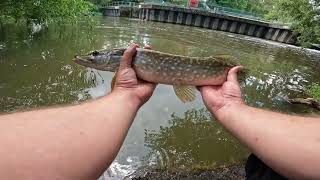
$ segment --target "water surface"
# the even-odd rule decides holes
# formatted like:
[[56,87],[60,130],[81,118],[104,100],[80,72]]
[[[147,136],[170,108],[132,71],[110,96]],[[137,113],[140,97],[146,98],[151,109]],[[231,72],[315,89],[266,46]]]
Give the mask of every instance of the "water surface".
[[[249,71],[249,75],[241,84],[245,101],[252,106],[293,114],[313,115],[319,113],[314,110],[300,105],[291,105],[285,99],[291,97],[303,96],[303,91],[305,87],[320,80],[320,53],[244,36],[193,27],[118,18],[97,19],[97,25],[92,28],[84,24],[68,25],[52,25],[48,28],[37,31],[29,31],[24,27],[9,25],[0,31],[0,112],[8,112],[40,107],[64,104],[72,104],[81,102],[104,95],[110,90],[110,83],[113,73],[103,72],[78,66],[71,61],[74,55],[86,53],[92,50],[127,46],[132,42],[136,42],[142,45],[149,44],[156,50],[176,54],[190,56],[208,56],[222,54],[227,54],[236,57]],[[187,170],[212,168],[218,165],[236,162],[245,158],[249,152],[239,142],[226,132],[206,111],[199,95],[195,102],[183,104],[176,98],[171,87],[164,85],[159,85],[150,101],[141,108],[117,158],[103,176],[116,179],[126,177],[135,172],[142,173],[152,167]]]

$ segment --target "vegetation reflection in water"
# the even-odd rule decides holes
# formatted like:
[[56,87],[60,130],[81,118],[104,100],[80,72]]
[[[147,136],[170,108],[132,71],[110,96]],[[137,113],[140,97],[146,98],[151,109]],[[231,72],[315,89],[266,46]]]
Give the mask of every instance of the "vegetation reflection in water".
[[67,58],[71,58],[74,50],[81,48],[82,44],[90,45],[92,41],[88,40],[88,36],[79,30],[68,27],[52,27],[34,34],[28,31],[23,27],[16,27],[12,25],[1,30],[1,43],[3,43],[3,48],[0,52],[1,73],[1,90],[0,105],[1,111],[10,111],[18,109],[31,108],[46,105],[64,104],[72,102],[76,100],[82,100],[90,97],[84,91],[86,87],[93,85],[94,78],[86,72],[75,67]]
[[178,116],[173,113],[169,122],[169,126],[161,127],[159,131],[145,130],[145,142],[147,147],[151,148],[151,153],[148,155],[152,158],[155,158],[157,168],[174,170],[174,169],[197,170],[203,170],[212,169],[227,162],[230,163],[235,163],[240,161],[248,152],[229,134],[215,121],[206,109],[192,109],[185,112],[183,116]]
[[[190,56],[207,56],[221,54],[228,54],[236,57],[249,71],[247,78],[241,82],[244,98],[249,105],[290,113],[316,113],[318,112],[304,106],[289,104],[285,98],[300,96],[304,89],[313,83],[319,83],[320,54],[312,51],[298,49],[291,46],[259,40],[238,35],[213,31],[199,28],[118,18],[97,19],[97,26],[92,29],[85,25],[77,24],[73,26],[64,25],[59,27],[52,25],[39,31],[28,31],[23,27],[9,25],[0,30],[0,112],[6,112],[37,107],[65,104],[77,103],[103,95],[110,90],[110,84],[112,73],[102,72],[90,69],[86,69],[75,64],[71,60],[75,54],[82,54],[93,50],[107,48],[125,47],[132,42],[136,42],[140,44],[151,44],[153,49],[174,54]],[[140,110],[135,121],[117,158],[105,176],[116,179],[129,175],[141,167],[156,163],[156,167],[165,168],[194,168],[209,167],[230,162],[236,162],[246,157],[246,150],[233,138],[222,129],[210,116],[205,110],[199,93],[196,102],[183,104],[175,98],[171,88],[160,84],[150,101]]]

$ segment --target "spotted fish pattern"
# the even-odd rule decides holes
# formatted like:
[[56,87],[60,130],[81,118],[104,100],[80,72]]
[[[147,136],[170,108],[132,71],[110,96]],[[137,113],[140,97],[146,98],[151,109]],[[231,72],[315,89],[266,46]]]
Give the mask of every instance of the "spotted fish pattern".
[[[164,84],[173,85],[176,95],[184,102],[192,101],[195,99],[194,90],[194,86],[215,85],[222,85],[226,80],[228,71],[233,67],[239,65],[232,57],[223,55],[207,57],[191,57],[175,55],[152,50],[137,48],[137,52],[132,63],[134,69],[138,77],[143,80],[150,82]],[[84,66],[106,71],[116,72],[120,64],[120,61],[125,49],[120,49],[96,51],[83,56],[76,56],[74,60],[76,63]]]

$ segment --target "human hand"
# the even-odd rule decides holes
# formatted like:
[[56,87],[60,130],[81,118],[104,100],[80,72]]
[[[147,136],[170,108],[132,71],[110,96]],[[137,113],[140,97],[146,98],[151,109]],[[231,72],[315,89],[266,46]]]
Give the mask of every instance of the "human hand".
[[233,105],[244,104],[243,100],[241,98],[241,93],[240,86],[237,79],[237,73],[241,71],[244,68],[241,66],[236,66],[229,71],[227,77],[227,81],[221,86],[207,86],[199,87],[203,100],[205,104],[209,111],[216,115],[218,117],[223,114],[224,110],[229,107]]
[[[148,101],[152,94],[156,86],[156,84],[151,83],[138,79],[134,70],[132,67],[132,62],[133,58],[136,53],[136,48],[140,47],[136,44],[132,44],[124,53],[122,58],[120,64],[118,71],[116,74],[116,78],[114,87],[113,92],[117,92],[129,94],[132,99],[137,102],[139,106],[143,105],[144,103]],[[152,49],[148,46],[144,47],[147,49]]]

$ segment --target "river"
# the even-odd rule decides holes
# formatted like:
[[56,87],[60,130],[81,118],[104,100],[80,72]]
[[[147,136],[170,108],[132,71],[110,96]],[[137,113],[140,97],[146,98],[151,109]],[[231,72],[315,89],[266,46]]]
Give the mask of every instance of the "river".
[[[303,96],[303,89],[315,82],[320,82],[320,52],[303,49],[292,46],[235,34],[214,31],[200,28],[122,18],[96,18],[96,25],[90,26],[82,23],[71,25],[51,25],[47,28],[29,30],[22,26],[8,25],[0,30],[0,112],[9,112],[56,105],[75,104],[102,96],[110,91],[110,84],[113,74],[79,66],[71,61],[74,55],[86,53],[90,51],[108,48],[127,47],[132,41],[142,45],[149,44],[154,49],[159,51],[188,56],[206,56],[226,54],[234,56],[249,70],[249,74],[241,83],[244,100],[252,106],[259,107],[292,114],[320,114],[317,111],[301,105],[294,105],[287,102],[285,98]],[[195,102],[183,104],[175,97],[172,87],[165,85],[159,85],[150,101],[145,104],[138,113],[122,148],[116,159],[110,167],[101,178],[115,179],[130,177],[133,173],[142,174],[152,168],[189,170],[214,168],[219,165],[234,163],[245,159],[248,154],[248,150],[222,128],[205,110],[199,92]]]

